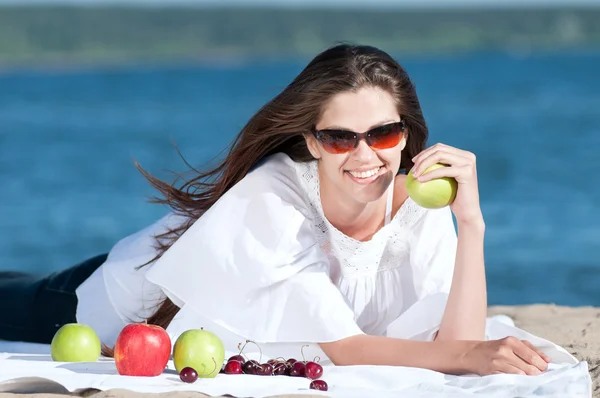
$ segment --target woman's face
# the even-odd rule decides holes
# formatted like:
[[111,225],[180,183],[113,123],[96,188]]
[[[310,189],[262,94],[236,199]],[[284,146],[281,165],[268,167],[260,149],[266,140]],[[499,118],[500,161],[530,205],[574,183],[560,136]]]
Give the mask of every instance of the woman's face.
[[[400,167],[401,153],[406,144],[405,134],[396,146],[386,149],[371,148],[364,140],[360,140],[357,147],[345,153],[331,153],[311,134],[307,139],[307,145],[313,156],[319,160],[319,170],[321,178],[321,189],[333,196],[335,200],[353,201],[365,204],[380,199],[393,181]],[[365,87],[355,92],[347,92],[335,95],[325,107],[321,117],[316,126],[316,130],[339,129],[360,133],[366,132],[378,126],[401,121],[395,103],[390,93],[379,88]]]

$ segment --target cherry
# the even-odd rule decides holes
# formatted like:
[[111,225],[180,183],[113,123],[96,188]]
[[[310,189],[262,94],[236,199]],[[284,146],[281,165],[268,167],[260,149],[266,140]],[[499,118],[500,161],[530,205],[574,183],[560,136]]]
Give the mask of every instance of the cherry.
[[239,361],[235,360],[229,360],[225,366],[224,373],[227,374],[243,374],[242,365]]
[[304,363],[302,362],[294,362],[290,371],[290,376],[295,377],[305,377],[306,373],[306,367]]
[[323,373],[323,369],[321,365],[315,362],[310,362],[306,363],[305,369],[306,367],[305,373],[307,378],[315,380],[320,378],[321,377]]
[[264,363],[257,366],[256,373],[258,375],[269,376],[273,374],[273,365],[272,365],[268,363]]
[[228,359],[228,362],[232,361],[236,361],[241,363],[242,364],[246,362],[245,358],[241,355],[234,355]]
[[273,375],[289,375],[289,370],[291,370],[291,365],[289,368],[286,364],[282,362],[278,362],[273,365]]
[[291,360],[284,360],[279,363],[283,364],[283,369],[280,369],[279,372],[284,375],[289,376],[291,371],[292,371],[292,367],[296,361],[296,360],[292,358]]
[[297,361],[296,359],[291,358],[288,360],[284,360],[283,363],[285,365],[285,369],[284,374],[288,376],[290,376],[291,371],[294,363],[298,362]]
[[310,384],[309,388],[312,389],[324,391],[326,391],[328,390],[328,386],[326,382],[323,380],[313,380]]
[[244,373],[249,374],[257,374],[257,372],[259,364],[256,360],[249,360],[244,363],[242,367]]
[[198,375],[196,371],[192,368],[190,367],[186,367],[181,370],[180,375],[180,379],[184,382],[189,383],[193,383],[198,379]]

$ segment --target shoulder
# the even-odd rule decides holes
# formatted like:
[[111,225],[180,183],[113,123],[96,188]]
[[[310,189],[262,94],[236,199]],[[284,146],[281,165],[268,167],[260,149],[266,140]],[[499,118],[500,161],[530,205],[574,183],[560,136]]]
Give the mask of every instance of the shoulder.
[[258,239],[265,247],[275,251],[279,243],[287,242],[289,236],[296,236],[300,230],[306,231],[310,230],[310,207],[303,188],[300,182],[295,162],[288,156],[284,154],[275,154],[266,158],[252,169],[237,183],[220,197],[192,226],[191,230],[202,231],[206,238],[212,240],[217,236],[238,236],[246,241]]
[[268,156],[256,165],[229,191],[223,195],[224,199],[238,201],[263,202],[266,200],[271,203],[278,203],[282,205],[291,205],[296,209],[307,215],[306,209],[308,204],[304,189],[301,183],[299,174],[302,167],[293,160],[286,154],[281,153]]
[[289,155],[280,152],[266,157],[261,160],[250,170],[243,180],[251,180],[255,182],[259,180],[271,183],[273,185],[277,185],[278,183],[287,184],[296,184],[298,177],[298,164]]
[[[306,216],[306,203],[298,184],[293,162],[290,158],[284,155],[276,155],[266,159],[254,168],[224,194],[185,231],[152,267],[153,278],[157,278],[157,272],[167,279],[175,263],[186,270],[190,264],[200,261],[225,274],[242,276],[246,281],[259,283],[279,277],[280,273],[295,272],[303,265],[284,267],[294,262],[297,256],[320,260],[320,255],[315,248],[315,237],[310,218]],[[170,264],[166,268],[160,264]]]

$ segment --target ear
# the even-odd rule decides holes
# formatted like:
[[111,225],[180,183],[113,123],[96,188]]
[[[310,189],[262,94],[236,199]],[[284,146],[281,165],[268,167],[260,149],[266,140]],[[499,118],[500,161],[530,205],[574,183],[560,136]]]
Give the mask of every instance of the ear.
[[320,159],[321,157],[321,148],[319,144],[314,136],[310,134],[304,134],[305,142],[306,140],[307,147],[311,154],[315,159]]
[[408,132],[404,133],[402,138],[399,144],[400,148],[400,151],[404,150],[407,144],[407,142]]

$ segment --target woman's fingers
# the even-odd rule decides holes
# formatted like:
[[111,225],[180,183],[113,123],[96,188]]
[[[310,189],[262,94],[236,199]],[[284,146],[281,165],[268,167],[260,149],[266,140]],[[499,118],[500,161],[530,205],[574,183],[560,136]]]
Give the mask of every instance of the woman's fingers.
[[454,166],[450,167],[443,167],[429,171],[416,179],[421,182],[425,182],[433,179],[445,177],[451,177],[457,179],[458,182],[460,182],[462,176],[469,172],[469,166]]
[[518,367],[511,364],[507,362],[502,362],[504,363],[499,363],[495,366],[496,370],[492,373],[497,374],[513,374],[526,375],[527,373]]
[[440,143],[439,143],[427,148],[411,159],[413,163],[417,163],[423,159],[423,158],[428,156],[432,153],[438,151],[443,151],[455,154],[469,159],[474,158],[474,156],[471,152],[450,146]]
[[415,165],[412,172],[415,177],[421,176],[426,169],[431,166],[437,163],[441,163],[446,164],[450,166],[463,166],[469,163],[468,159],[460,155],[454,153],[448,152],[441,150],[432,152],[424,157],[420,158]]
[[530,343],[526,341],[521,341],[522,344],[518,345],[514,350],[515,354],[521,358],[521,359],[537,368],[541,371],[546,371],[548,366],[548,362],[544,359],[541,353]]
[[548,363],[552,362],[551,361],[551,358],[545,354],[540,350],[536,347],[530,342],[526,340],[522,340],[523,343],[533,350],[543,359]]
[[[414,166],[411,172],[415,178],[422,182],[441,177],[454,177],[460,182],[466,182],[468,178],[473,177],[475,168],[475,155],[469,152],[441,144],[437,144],[432,147],[425,150],[414,158]],[[438,163],[448,165],[449,167],[440,168],[433,171],[425,172],[429,167]]]

